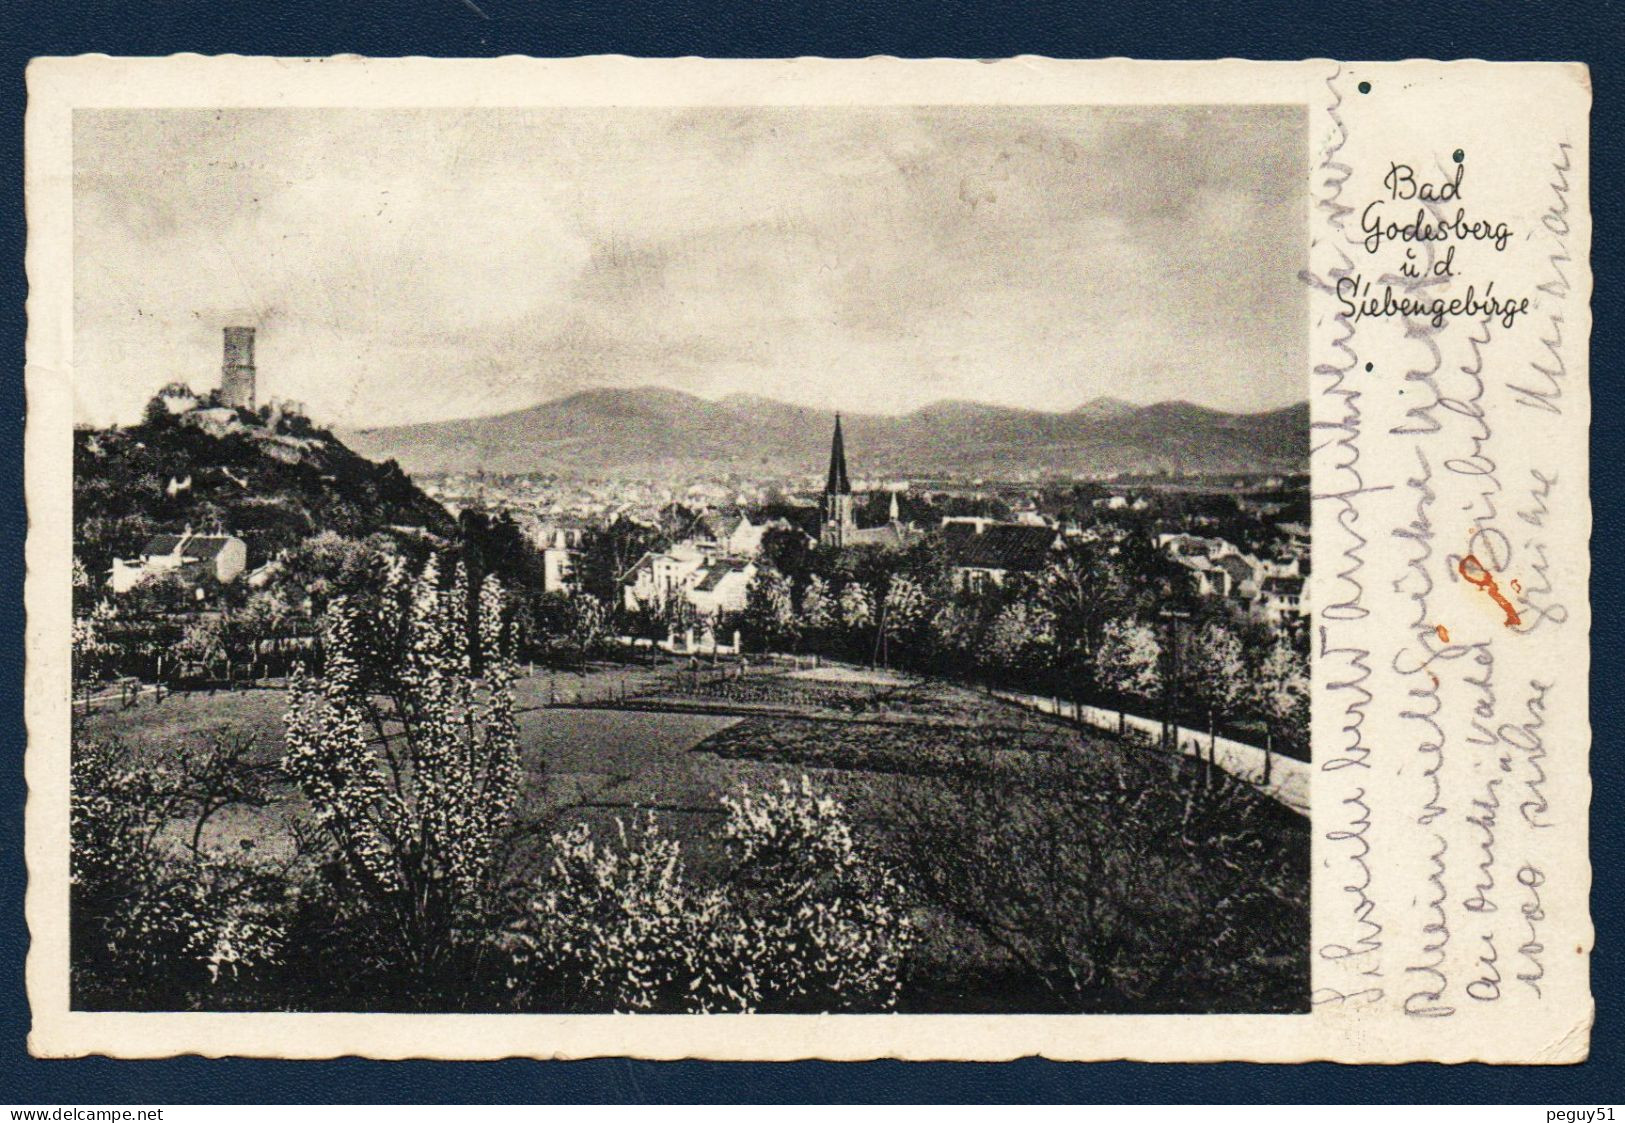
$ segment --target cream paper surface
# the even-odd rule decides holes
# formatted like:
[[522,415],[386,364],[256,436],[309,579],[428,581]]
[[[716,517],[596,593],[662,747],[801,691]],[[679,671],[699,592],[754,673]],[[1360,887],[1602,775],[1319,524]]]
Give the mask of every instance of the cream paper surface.
[[[1570,1063],[1586,1057],[1590,1025],[1588,599],[1589,78],[1583,66],[1550,64],[973,61],[437,60],[179,58],[39,60],[28,71],[27,664],[30,1050],[39,1055],[445,1058],[584,1057],[1071,1059]],[[67,954],[71,435],[74,402],[72,120],[76,108],[223,107],[1300,104],[1309,123],[1301,186],[1308,268],[1313,524],[1312,1013],[1274,1016],[500,1016],[193,1013],[126,1015],[69,1011]],[[1402,240],[1406,224],[1457,220],[1483,233],[1436,243]],[[1398,299],[1426,301],[1418,315],[1385,314]]]

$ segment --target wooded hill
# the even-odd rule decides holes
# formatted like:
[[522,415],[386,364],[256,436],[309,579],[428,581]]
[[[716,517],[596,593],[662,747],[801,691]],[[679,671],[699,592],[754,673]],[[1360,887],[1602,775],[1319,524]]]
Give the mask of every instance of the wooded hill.
[[92,574],[105,578],[114,557],[134,557],[152,534],[186,530],[235,534],[247,543],[251,568],[322,530],[357,539],[379,532],[400,536],[452,538],[457,524],[439,504],[421,492],[392,460],[379,465],[358,455],[331,434],[297,418],[273,426],[245,412],[223,426],[201,427],[190,415],[150,416],[143,424],[126,428],[76,430],[74,437],[74,553]]

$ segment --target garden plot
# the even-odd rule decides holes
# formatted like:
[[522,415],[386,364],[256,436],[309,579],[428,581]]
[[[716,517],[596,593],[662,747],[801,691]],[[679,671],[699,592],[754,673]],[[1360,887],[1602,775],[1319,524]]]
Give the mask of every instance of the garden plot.
[[967,756],[991,752],[1018,754],[1063,752],[1084,744],[1078,734],[1057,726],[1021,728],[1012,726],[955,726],[941,722],[857,721],[776,718],[745,720],[702,741],[695,750],[726,758],[801,765],[801,767],[925,775],[955,771]]

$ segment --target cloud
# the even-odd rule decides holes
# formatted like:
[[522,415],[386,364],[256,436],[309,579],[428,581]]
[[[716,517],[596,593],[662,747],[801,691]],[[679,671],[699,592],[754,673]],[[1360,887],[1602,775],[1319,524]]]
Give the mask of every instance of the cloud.
[[655,383],[712,395],[749,391],[827,407],[904,410],[944,396],[1064,409],[1097,394],[1176,396],[1248,409],[1302,398],[1303,114],[1275,107],[1110,110],[1058,107],[854,110],[100,111],[76,118],[76,394],[87,420],[129,419],[159,384],[179,376],[206,388],[217,379],[221,325],[257,323],[264,393],[305,400],[319,417],[344,424],[373,424],[497,412],[590,386]]

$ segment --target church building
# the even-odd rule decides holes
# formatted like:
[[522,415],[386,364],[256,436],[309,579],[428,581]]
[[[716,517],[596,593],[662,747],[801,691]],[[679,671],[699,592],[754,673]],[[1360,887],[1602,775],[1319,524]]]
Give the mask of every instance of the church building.
[[873,546],[890,549],[904,549],[918,539],[920,532],[901,522],[895,492],[891,498],[889,522],[879,527],[860,528],[856,522],[853,490],[848,477],[841,423],[837,413],[822,511],[823,518],[819,539],[820,545],[838,548]]

